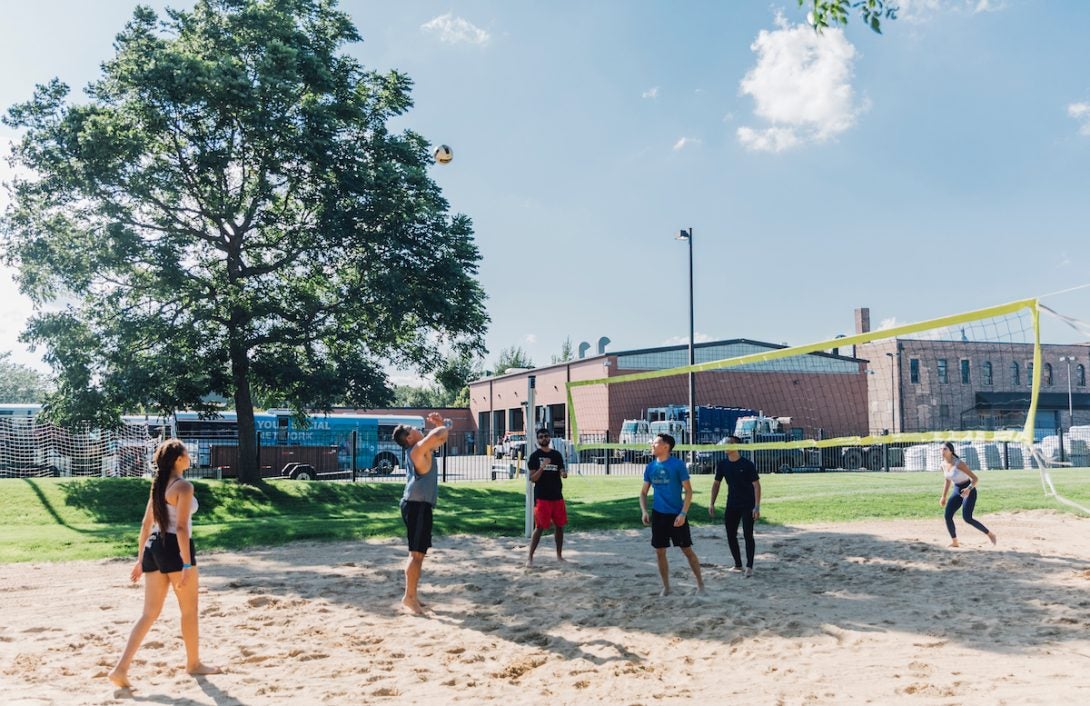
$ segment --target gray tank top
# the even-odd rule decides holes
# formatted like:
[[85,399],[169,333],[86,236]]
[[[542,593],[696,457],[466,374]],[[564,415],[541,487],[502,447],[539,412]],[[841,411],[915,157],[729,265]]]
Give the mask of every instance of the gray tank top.
[[401,504],[412,501],[425,502],[435,508],[437,502],[437,489],[438,479],[436,456],[432,455],[431,471],[418,475],[411,457],[407,453],[406,458],[407,467],[406,472],[407,480]]

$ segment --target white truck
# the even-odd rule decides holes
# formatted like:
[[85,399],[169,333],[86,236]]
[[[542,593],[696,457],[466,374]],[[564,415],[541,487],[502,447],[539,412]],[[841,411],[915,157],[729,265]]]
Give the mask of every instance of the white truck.
[[617,450],[614,456],[623,461],[644,463],[649,461],[651,456],[650,449],[651,441],[660,434],[668,434],[674,437],[677,443],[682,443],[687,436],[687,422],[675,420],[663,420],[649,422],[645,420],[624,420],[618,440],[622,444],[638,445],[643,448]]

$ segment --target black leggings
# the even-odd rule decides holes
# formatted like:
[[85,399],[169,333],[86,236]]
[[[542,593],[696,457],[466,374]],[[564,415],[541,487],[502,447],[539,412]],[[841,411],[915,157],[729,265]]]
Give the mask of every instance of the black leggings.
[[728,543],[736,569],[742,566],[740,550],[737,534],[740,521],[742,525],[746,552],[746,566],[752,568],[755,551],[754,528],[753,508],[732,508],[728,507],[725,511],[724,520]]
[[959,486],[955,485],[952,493],[947,501],[945,511],[945,520],[950,537],[956,539],[956,530],[953,517],[961,507],[963,520],[983,533],[990,533],[986,526],[972,517],[977,497],[977,491],[975,487],[969,492],[968,498],[962,498],[961,493],[968,484],[968,482]]

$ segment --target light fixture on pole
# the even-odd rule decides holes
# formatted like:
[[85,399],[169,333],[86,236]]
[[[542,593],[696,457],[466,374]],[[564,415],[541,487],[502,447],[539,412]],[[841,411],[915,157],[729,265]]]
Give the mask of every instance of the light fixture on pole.
[[[693,235],[691,227],[686,230],[682,229],[674,239],[688,241],[689,267],[689,366],[695,365],[695,358],[694,339],[695,335],[694,318],[693,256]],[[695,375],[691,369],[688,374],[689,392],[689,444],[696,443],[698,429],[695,411]],[[690,450],[690,465],[695,464],[695,452]]]
[[1059,359],[1060,362],[1066,362],[1067,368],[1067,387],[1069,402],[1069,428],[1074,425],[1073,414],[1073,404],[1071,378],[1071,363],[1078,359],[1073,356],[1061,356]]

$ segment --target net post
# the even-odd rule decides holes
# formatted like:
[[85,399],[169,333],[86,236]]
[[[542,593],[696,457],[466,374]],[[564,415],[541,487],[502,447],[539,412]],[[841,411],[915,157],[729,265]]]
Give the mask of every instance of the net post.
[[[524,429],[526,440],[523,451],[526,453],[527,465],[525,481],[525,534],[527,538],[531,537],[533,528],[533,485],[530,480],[530,475],[528,467],[529,448],[531,433],[537,431],[529,429],[535,418],[535,399],[536,375],[528,375],[527,408],[524,418]],[[518,465],[521,466],[521,459]]]

